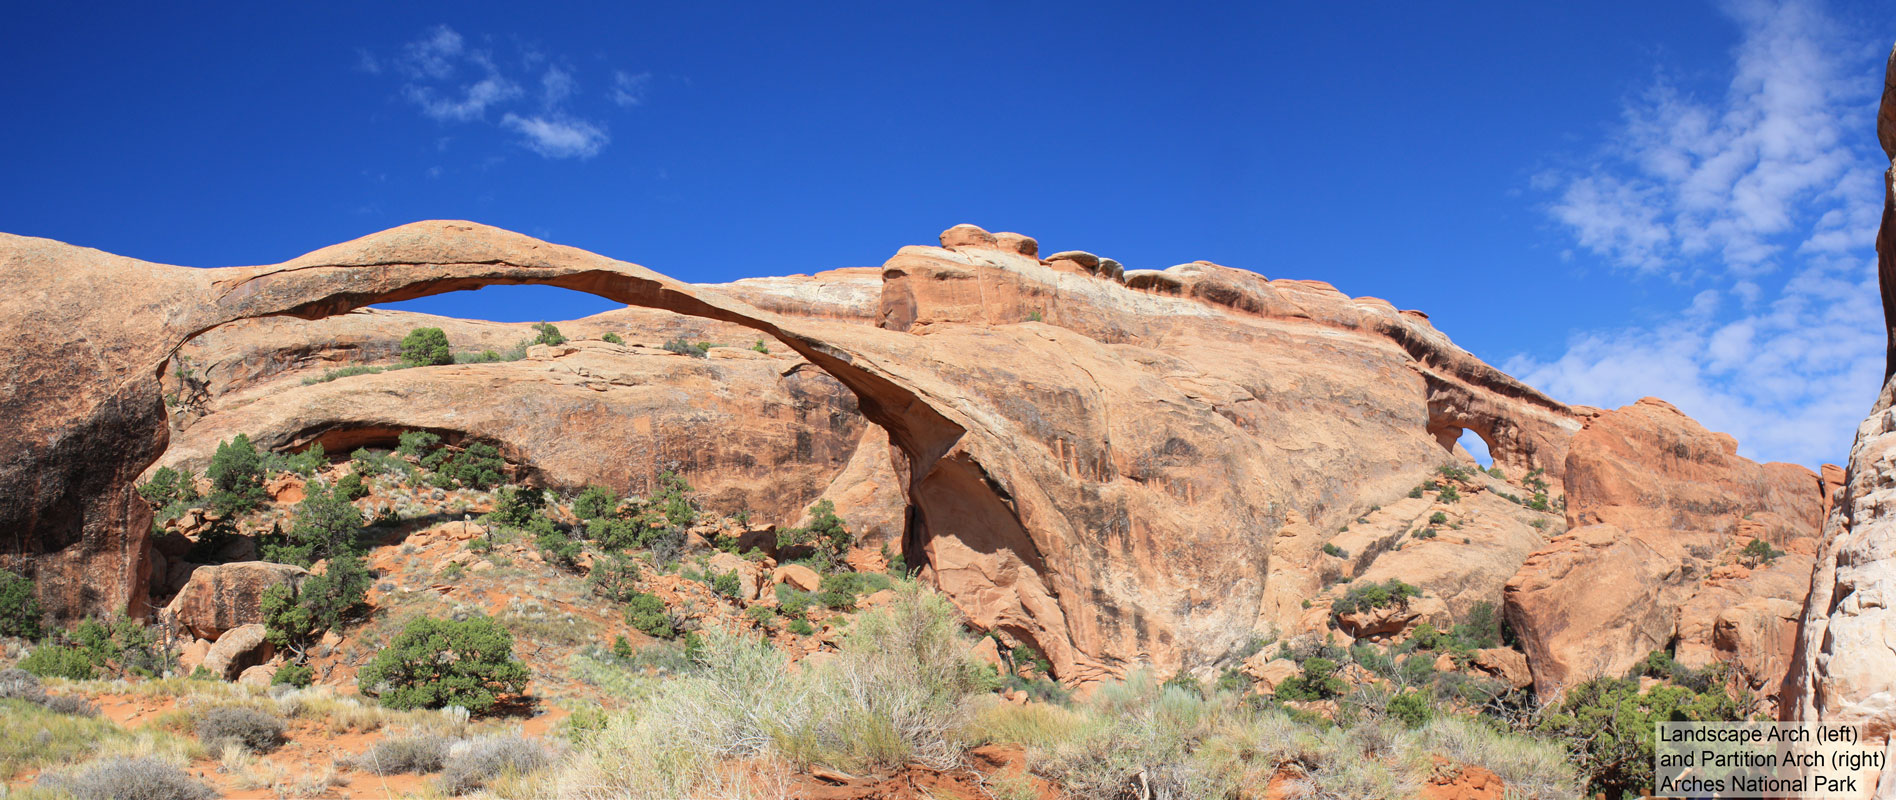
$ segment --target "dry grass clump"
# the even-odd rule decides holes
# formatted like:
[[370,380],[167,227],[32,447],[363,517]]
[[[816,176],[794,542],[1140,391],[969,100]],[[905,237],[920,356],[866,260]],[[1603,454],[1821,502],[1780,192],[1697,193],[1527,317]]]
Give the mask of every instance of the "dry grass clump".
[[39,787],[69,795],[77,800],[210,800],[218,795],[212,788],[192,778],[181,769],[159,758],[103,758],[86,766],[66,773],[49,773],[38,780]]
[[439,784],[442,791],[456,795],[482,788],[499,778],[525,776],[553,763],[553,753],[541,742],[518,735],[496,735],[479,737],[458,742],[450,748]]
[[413,774],[430,773],[442,770],[448,760],[450,749],[458,742],[456,738],[434,733],[421,732],[385,738],[366,752],[349,761],[356,768],[378,775]]
[[47,693],[38,677],[22,669],[12,668],[0,672],[0,699],[18,700],[33,704],[59,714],[90,717],[97,716],[99,712],[98,707],[83,697],[68,695],[51,695]]
[[235,706],[211,707],[197,717],[196,729],[199,740],[207,749],[216,750],[233,745],[250,752],[270,752],[283,742],[284,724],[280,717],[254,708]]
[[1579,780],[1558,746],[1529,737],[1497,731],[1472,718],[1443,716],[1417,729],[1388,717],[1371,715],[1324,727],[1296,720],[1276,709],[1249,707],[1228,693],[1202,695],[1182,688],[1161,686],[1147,673],[1134,673],[1124,682],[1100,687],[1089,700],[1067,709],[1038,703],[1016,706],[984,700],[965,732],[968,740],[1025,744],[1031,771],[1061,787],[1068,797],[1222,798],[1239,796],[1241,788],[1267,786],[1280,769],[1296,775],[1283,789],[1286,798],[1320,800],[1417,796],[1433,767],[1433,757],[1488,768],[1507,781],[1511,798],[1567,798],[1579,796]]
[[0,782],[23,770],[56,768],[98,755],[134,757],[158,757],[182,764],[202,752],[194,742],[164,731],[147,729],[129,731],[103,718],[65,713],[19,699],[0,699],[0,718],[6,721],[0,728]]
[[[546,794],[562,798],[687,797],[746,798],[769,794],[781,767],[822,764],[852,772],[919,761],[943,766],[955,764],[967,742],[960,737],[971,709],[967,699],[986,688],[980,669],[967,656],[971,640],[962,632],[957,613],[945,600],[913,584],[905,584],[888,606],[860,615],[836,659],[792,668],[783,654],[761,640],[721,630],[706,630],[695,667],[651,688],[627,713],[614,719],[547,781]],[[731,769],[729,758],[768,766],[742,774]]]

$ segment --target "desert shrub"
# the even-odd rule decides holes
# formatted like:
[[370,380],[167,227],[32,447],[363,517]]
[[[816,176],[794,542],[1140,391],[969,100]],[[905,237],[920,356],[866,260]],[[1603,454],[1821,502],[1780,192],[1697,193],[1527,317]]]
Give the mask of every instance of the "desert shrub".
[[351,553],[344,553],[330,559],[323,573],[306,578],[297,590],[280,584],[266,590],[261,599],[261,611],[268,641],[299,655],[325,631],[340,628],[362,608],[373,577],[358,557]]
[[421,366],[454,364],[454,357],[447,337],[442,329],[435,327],[424,327],[411,330],[401,341],[401,361],[408,366]]
[[67,773],[49,773],[38,780],[39,786],[71,795],[76,800],[209,800],[219,795],[212,788],[194,779],[183,770],[157,758],[110,757]]
[[137,487],[137,490],[144,499],[155,508],[163,509],[176,504],[194,502],[201,499],[196,488],[195,475],[189,470],[178,471],[168,467],[159,467],[148,482]]
[[456,364],[471,364],[494,363],[518,361],[524,359],[526,354],[526,347],[531,343],[530,339],[516,344],[505,351],[499,351],[492,349],[485,349],[479,352],[465,352],[455,354],[454,359]]
[[436,708],[452,705],[480,714],[495,705],[503,694],[519,693],[530,677],[527,668],[512,655],[513,637],[494,620],[481,616],[460,621],[419,618],[413,620],[359,673],[359,687],[365,695],[378,697],[384,705],[397,709]]
[[806,619],[800,618],[796,618],[789,621],[785,626],[785,630],[793,634],[804,636],[813,635],[816,631],[814,625]]
[[568,339],[551,323],[541,322],[533,324],[532,329],[537,333],[532,342],[533,344],[558,345],[565,343]]
[[306,688],[312,684],[314,677],[314,672],[312,668],[304,664],[298,663],[286,663],[277,669],[272,678],[272,683],[302,688]]
[[1653,754],[1656,722],[1663,721],[1713,722],[1744,719],[1746,710],[1720,687],[1704,693],[1676,685],[1660,684],[1643,691],[1634,679],[1596,678],[1570,688],[1559,704],[1539,719],[1537,731],[1567,745],[1570,757],[1586,780],[1588,794],[1603,794],[1607,797],[1637,796],[1650,791],[1653,784]]
[[261,484],[263,479],[263,460],[246,434],[239,433],[232,440],[219,443],[206,473],[212,483],[211,506],[221,515],[230,516],[253,510],[261,506],[266,496]]
[[662,600],[654,595],[642,592],[633,592],[627,601],[624,615],[627,623],[650,636],[661,638],[674,638],[677,634],[674,621],[667,611]]
[[42,630],[43,612],[35,591],[34,582],[26,577],[4,570],[0,570],[0,636],[10,636],[31,639],[38,639]]
[[96,676],[96,666],[94,656],[86,649],[79,647],[68,647],[41,643],[16,664],[18,668],[41,677],[59,677],[74,680],[88,680]]
[[441,446],[441,437],[434,433],[423,431],[407,431],[399,434],[397,453],[419,459],[430,455]]
[[1428,521],[1432,525],[1439,525],[1446,524],[1448,521],[1446,514],[1440,511],[1432,513]]
[[1430,696],[1427,692],[1411,690],[1399,693],[1390,698],[1385,708],[1387,714],[1411,728],[1419,727],[1431,719],[1434,713]]
[[698,510],[690,494],[694,491],[684,477],[671,470],[665,470],[658,473],[654,490],[644,503],[644,507],[661,515],[673,527],[683,527],[691,525],[698,517]]
[[523,528],[545,508],[545,491],[531,487],[517,486],[509,486],[502,489],[497,493],[495,510],[490,514],[491,521],[510,528]]
[[607,487],[596,485],[588,485],[573,501],[572,508],[574,515],[582,520],[593,520],[611,516],[617,512],[621,500],[615,491]]
[[250,752],[268,752],[277,748],[283,740],[284,722],[280,717],[254,708],[238,706],[213,707],[199,715],[196,724],[197,737],[206,747],[214,752],[228,745],[237,745]]
[[1769,542],[1762,539],[1754,539],[1740,551],[1740,562],[1747,566],[1753,567],[1770,564],[1785,553],[1772,546]]
[[321,443],[315,443],[299,453],[287,455],[273,452],[263,454],[262,459],[265,473],[291,472],[308,477],[327,464],[327,455]]
[[1074,730],[1054,732],[1036,771],[1056,782],[1069,796],[1109,798],[1136,797],[1190,798],[1235,796],[1239,776],[1215,769],[1198,755],[1213,731],[1228,721],[1236,708],[1175,688],[1165,688],[1148,673],[1138,672],[1120,684],[1108,684],[1098,689],[1086,710],[1086,722]]
[[609,551],[621,551],[641,546],[642,542],[646,541],[647,520],[614,518],[594,518],[585,523],[585,535],[587,539],[597,542],[601,547]]
[[1311,657],[1302,662],[1300,672],[1280,683],[1274,693],[1279,700],[1300,700],[1307,701],[1327,699],[1340,696],[1348,690],[1348,684],[1336,675],[1338,664],[1332,659],[1321,657]]
[[436,485],[444,487],[457,483],[467,488],[484,489],[499,485],[502,481],[506,465],[497,448],[490,444],[474,441],[458,452],[448,447],[439,448],[422,460],[421,465],[425,468],[434,471]]
[[734,570],[729,572],[721,573],[708,573],[709,585],[716,593],[727,598],[738,598],[741,593],[741,579],[738,573]]
[[66,695],[48,695],[39,703],[42,707],[55,713],[71,716],[90,717],[99,717],[99,708],[87,699],[81,697]]
[[762,627],[769,628],[777,617],[776,611],[768,606],[756,605],[745,609],[746,616],[754,623]]
[[108,623],[92,618],[85,619],[66,636],[70,643],[87,653],[93,665],[102,667],[114,661],[127,672],[147,676],[154,676],[172,665],[171,653],[160,645],[156,630],[126,617],[118,617]]
[[625,340],[614,332],[607,332],[600,338],[604,341],[609,343],[623,345]]
[[834,504],[825,498],[809,508],[812,518],[811,523],[806,527],[782,529],[778,533],[778,548],[809,548],[818,561],[826,565],[835,565],[848,550],[853,538],[840,518],[835,513]]
[[19,668],[10,668],[0,672],[0,700],[21,700],[39,705],[46,696],[38,676]]
[[1348,558],[1348,551],[1341,548],[1333,543],[1325,543],[1321,551],[1330,556],[1338,558]]
[[751,348],[752,350],[763,354],[767,354],[770,352],[769,348],[763,340],[760,339],[755,341]]
[[442,769],[440,784],[442,790],[451,794],[461,794],[483,787],[496,778],[506,775],[525,775],[552,763],[552,754],[539,742],[517,735],[480,737],[466,742],[451,752]]
[[594,560],[587,582],[594,593],[614,602],[628,602],[637,591],[637,586],[641,576],[641,570],[637,561],[623,552],[612,552]]
[[1461,495],[1458,489],[1452,485],[1443,485],[1438,494],[1438,498],[1441,502],[1448,503],[1456,503],[1460,501]]
[[528,531],[534,535],[535,546],[549,564],[568,569],[575,568],[583,548],[581,543],[546,517],[535,517],[528,525]]
[[1338,616],[1380,608],[1406,606],[1409,599],[1421,596],[1421,590],[1398,579],[1392,578],[1380,584],[1368,583],[1353,586],[1340,598],[1333,602],[1332,608],[1333,614]]
[[327,370],[319,376],[307,377],[303,379],[303,385],[313,385],[332,381],[342,378],[368,374],[379,374],[391,368],[368,365],[351,365],[343,367]]
[[414,468],[404,460],[391,453],[383,451],[372,451],[366,448],[359,448],[351,453],[351,466],[353,474],[363,477],[390,474],[409,475]]
[[369,490],[364,484],[361,473],[352,472],[339,479],[333,490],[337,496],[347,501],[351,501],[363,498],[369,494]]
[[363,516],[338,487],[311,484],[305,497],[295,508],[291,529],[281,541],[266,541],[262,549],[265,560],[307,567],[318,561],[357,552],[357,541],[364,524]]
[[777,585],[774,591],[777,598],[779,613],[791,619],[803,619],[807,614],[809,609],[819,604],[817,596],[798,589],[786,583]]
[[376,775],[385,775],[438,772],[447,764],[451,747],[456,743],[456,739],[436,734],[417,733],[408,735],[387,737],[351,761],[358,768]]
[[1560,744],[1502,731],[1468,716],[1438,715],[1417,732],[1424,742],[1428,742],[1432,751],[1453,763],[1477,766],[1490,770],[1502,778],[1511,796],[1530,798],[1569,798],[1581,796],[1579,779]]
[[709,347],[693,343],[681,335],[664,342],[663,348],[668,351],[677,354],[703,358],[707,354]]

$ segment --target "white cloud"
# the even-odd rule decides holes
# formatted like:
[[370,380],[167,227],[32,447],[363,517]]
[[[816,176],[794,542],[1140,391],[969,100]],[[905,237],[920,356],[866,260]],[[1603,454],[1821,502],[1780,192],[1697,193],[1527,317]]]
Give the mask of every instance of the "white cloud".
[[458,32],[443,24],[435,27],[428,35],[405,46],[401,65],[411,77],[418,78],[447,79],[455,72],[455,63],[464,52],[464,41]]
[[[375,75],[383,74],[385,62],[403,82],[399,93],[424,116],[442,123],[488,123],[517,135],[519,144],[547,158],[588,158],[598,154],[610,141],[606,122],[581,106],[580,78],[566,61],[514,43],[507,59],[497,59],[484,47],[493,45],[492,37],[472,41],[448,25],[439,24],[386,60],[366,51],[358,51],[358,70]],[[647,75],[614,71],[612,88],[605,98],[621,108],[638,105]],[[533,81],[531,70],[538,70],[537,110],[524,110]],[[513,66],[503,71],[500,62]]]
[[1671,401],[1712,429],[1731,432],[1749,457],[1812,464],[1844,458],[1858,422],[1878,392],[1885,339],[1871,243],[1880,214],[1879,159],[1864,122],[1880,80],[1880,63],[1852,55],[1874,52],[1848,39],[1815,2],[1746,0],[1725,8],[1742,33],[1722,98],[1693,99],[1663,80],[1627,103],[1620,126],[1581,169],[1538,173],[1530,184],[1554,197],[1544,208],[1585,255],[1629,271],[1629,281],[1659,276],[1687,283],[1710,283],[1669,323],[1576,333],[1563,354],[1548,360],[1519,355],[1505,367],[1562,400],[1611,408],[1650,394]]
[[615,71],[612,89],[609,94],[610,99],[621,107],[631,107],[641,105],[644,100],[644,96],[651,79],[650,73],[642,73],[634,74],[623,71]]
[[537,116],[523,117],[509,112],[502,118],[502,125],[522,135],[527,146],[542,155],[551,158],[588,158],[597,154],[609,141],[606,131],[601,127],[579,120]]
[[554,65],[546,70],[542,78],[542,103],[548,107],[557,107],[576,91],[576,83],[571,73]]
[[436,120],[465,122],[483,118],[488,107],[517,97],[522,93],[518,86],[496,75],[491,75],[461,89],[453,95],[444,95],[433,87],[412,85],[405,87],[404,94],[421,109],[424,114]]

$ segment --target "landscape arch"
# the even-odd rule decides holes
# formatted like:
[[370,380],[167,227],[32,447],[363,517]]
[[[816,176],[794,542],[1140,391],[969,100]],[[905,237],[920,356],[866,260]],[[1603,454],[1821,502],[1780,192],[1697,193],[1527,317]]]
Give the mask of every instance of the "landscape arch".
[[[151,513],[132,488],[137,477],[164,453],[169,435],[160,379],[173,355],[191,338],[230,322],[268,316],[318,319],[374,304],[502,284],[544,284],[592,294],[612,301],[742,325],[781,342],[855,392],[863,416],[887,430],[909,468],[908,487],[916,487],[966,430],[876,365],[872,356],[823,335],[822,323],[782,318],[632,264],[472,222],[426,220],[315,251],[280,265],[200,269],[155,265],[45,240],[11,236],[0,239],[0,267],[19,290],[0,302],[0,319],[20,321],[28,334],[0,345],[0,363],[10,368],[16,390],[0,398],[0,412],[18,423],[14,433],[0,438],[0,559],[0,567],[32,574],[48,613],[63,620],[101,611],[143,615]],[[902,335],[853,325],[848,335],[855,339]],[[922,524],[923,509],[911,505],[911,526]]]

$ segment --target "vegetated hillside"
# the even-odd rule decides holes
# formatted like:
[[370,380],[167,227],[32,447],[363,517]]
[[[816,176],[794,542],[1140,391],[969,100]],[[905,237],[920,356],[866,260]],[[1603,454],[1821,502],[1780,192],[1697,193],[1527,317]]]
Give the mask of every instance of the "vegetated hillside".
[[[0,673],[0,767],[25,796],[148,797],[481,794],[503,797],[1454,797],[1636,795],[1650,785],[1652,721],[1781,717],[1886,724],[1888,619],[1879,609],[1887,388],[1844,470],[1749,462],[1733,442],[1652,397],[1613,411],[1560,404],[1461,351],[1417,310],[1201,261],[1153,271],[962,224],[881,267],[693,287],[637,266],[471,223],[424,221],[263,267],[196,270],[148,264],[44,240],[0,235],[0,268],[17,290],[0,298],[7,429],[0,433],[0,633],[13,669]],[[352,308],[493,283],[540,283],[595,293],[630,306],[584,320],[510,326]],[[1496,463],[1481,470],[1454,443],[1468,429],[1485,439]]]

